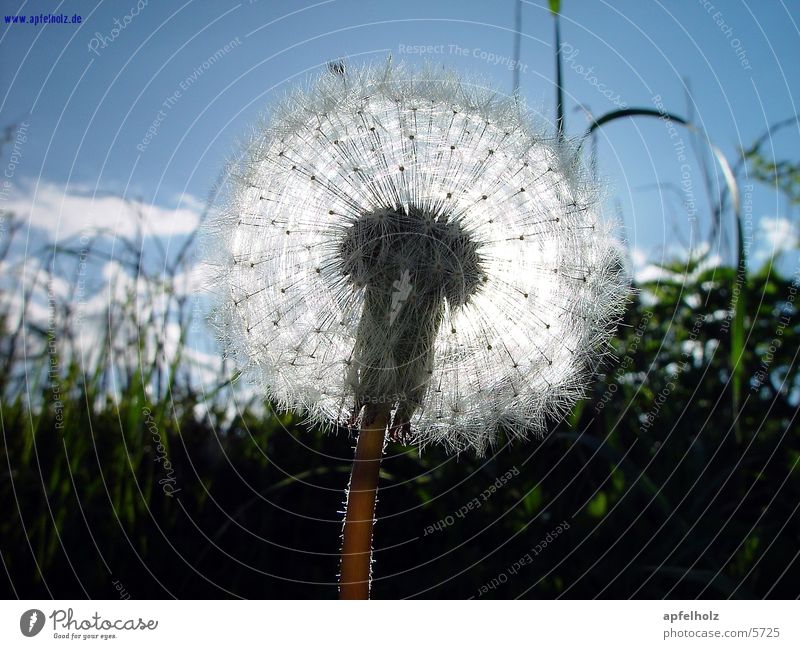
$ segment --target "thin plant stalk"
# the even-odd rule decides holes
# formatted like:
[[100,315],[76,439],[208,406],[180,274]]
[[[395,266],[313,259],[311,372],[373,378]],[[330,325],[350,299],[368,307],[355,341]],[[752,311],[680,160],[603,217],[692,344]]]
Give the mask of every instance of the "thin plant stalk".
[[[555,28],[555,52],[556,74],[556,124],[557,136],[560,142],[564,139],[565,126],[564,107],[563,70],[562,63],[560,28],[560,21],[557,5],[559,3],[551,3],[551,11],[553,11]],[[557,9],[553,10],[553,4],[555,5]]]
[[513,83],[513,93],[516,94],[519,92],[520,84],[520,67],[519,63],[521,54],[522,1],[523,0],[517,0],[515,11],[514,36],[514,58]]
[[371,568],[372,536],[380,465],[389,417],[389,407],[368,407],[366,407],[358,439],[348,492],[341,557],[340,588],[340,599],[369,599]]

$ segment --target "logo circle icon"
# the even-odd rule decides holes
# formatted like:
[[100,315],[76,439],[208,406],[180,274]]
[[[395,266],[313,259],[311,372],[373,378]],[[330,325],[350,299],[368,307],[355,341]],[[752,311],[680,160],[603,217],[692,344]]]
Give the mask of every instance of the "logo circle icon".
[[45,615],[40,609],[30,609],[22,614],[20,620],[20,629],[23,635],[27,637],[32,637],[37,635],[42,629],[45,623]]

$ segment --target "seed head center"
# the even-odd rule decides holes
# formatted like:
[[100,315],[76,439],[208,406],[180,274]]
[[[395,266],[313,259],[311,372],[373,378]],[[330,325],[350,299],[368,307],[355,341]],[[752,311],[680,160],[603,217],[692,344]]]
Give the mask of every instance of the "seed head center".
[[362,215],[347,229],[340,246],[341,271],[355,287],[366,287],[375,292],[391,293],[397,290],[397,281],[407,276],[416,300],[439,302],[444,297],[452,307],[464,305],[479,288],[483,274],[479,247],[458,221],[445,214],[435,215],[414,208],[406,209],[382,209]]

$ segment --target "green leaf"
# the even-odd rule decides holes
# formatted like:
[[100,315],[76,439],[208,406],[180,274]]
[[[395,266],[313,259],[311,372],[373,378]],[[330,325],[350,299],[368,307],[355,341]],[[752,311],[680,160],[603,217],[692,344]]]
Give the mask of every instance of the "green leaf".
[[607,510],[608,500],[604,491],[600,491],[587,505],[587,513],[594,518],[600,518],[605,515]]
[[560,0],[549,0],[549,7],[551,12],[555,15],[559,14],[560,12],[560,7],[561,3]]
[[[741,408],[741,398],[744,368],[745,326],[744,320],[746,304],[745,299],[747,285],[746,280],[746,258],[743,251],[743,247],[740,242],[739,258],[738,263],[741,269],[735,284],[737,290],[733,303],[733,316],[731,325],[730,352],[732,387],[733,413],[735,420],[735,432],[737,439],[741,440],[741,430],[740,421],[738,416]],[[739,228],[739,241],[742,242],[741,228]]]
[[540,509],[543,495],[540,487],[536,486],[525,496],[522,503],[525,513],[529,516],[534,514]]

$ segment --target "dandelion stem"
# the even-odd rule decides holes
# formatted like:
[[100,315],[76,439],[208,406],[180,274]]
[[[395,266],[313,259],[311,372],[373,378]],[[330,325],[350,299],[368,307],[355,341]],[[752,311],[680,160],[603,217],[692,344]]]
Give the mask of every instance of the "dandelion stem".
[[358,439],[348,492],[341,557],[340,588],[340,599],[368,599],[370,587],[372,538],[376,497],[378,485],[380,464],[389,416],[389,408],[385,406],[366,407]]

